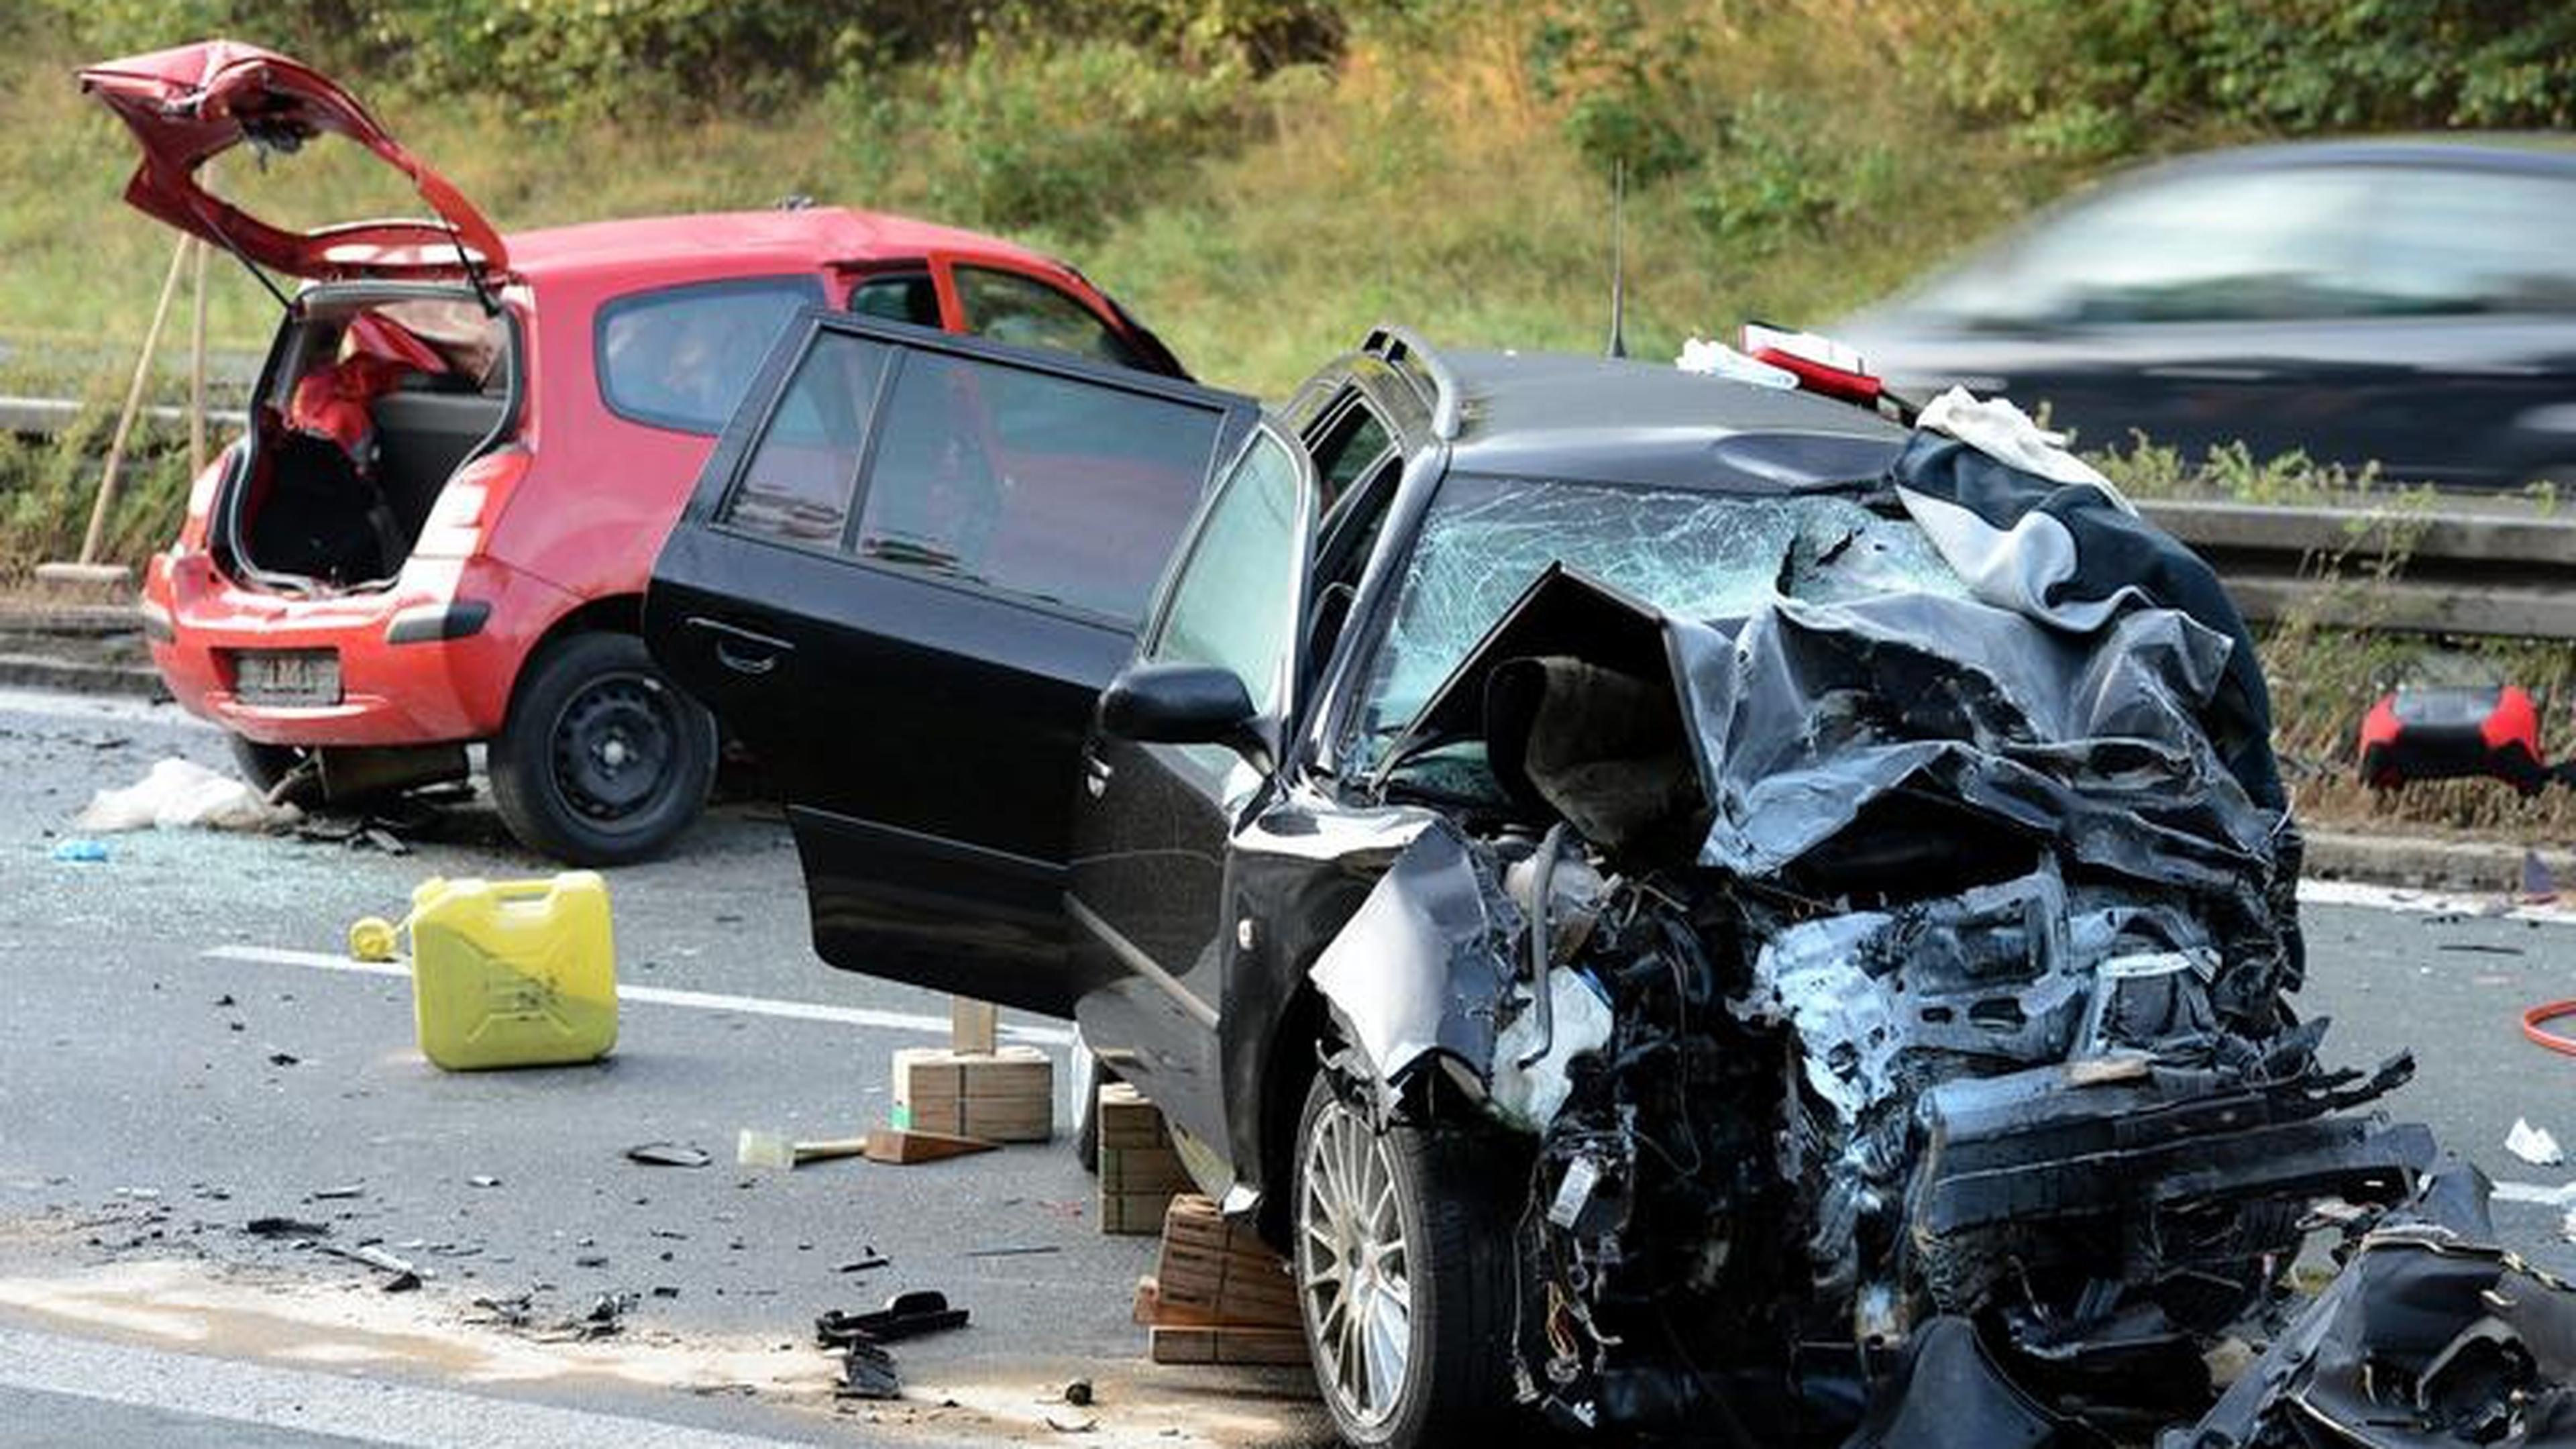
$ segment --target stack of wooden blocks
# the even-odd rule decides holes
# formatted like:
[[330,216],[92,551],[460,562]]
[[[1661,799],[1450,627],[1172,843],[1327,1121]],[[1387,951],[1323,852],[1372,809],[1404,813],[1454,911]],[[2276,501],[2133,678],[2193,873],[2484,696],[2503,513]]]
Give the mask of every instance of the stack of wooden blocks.
[[1135,1319],[1150,1328],[1149,1358],[1155,1363],[1304,1364],[1308,1354],[1290,1267],[1258,1235],[1249,1222],[1231,1222],[1203,1195],[1175,1196],[1167,1211],[1157,1272],[1138,1283]]
[[1048,1141],[1054,1130],[1052,1063],[1041,1049],[1029,1046],[1008,1046],[982,1051],[908,1047],[894,1052],[892,1125],[899,1130],[946,1134],[995,1142]]
[[1192,1182],[1174,1148],[1161,1112],[1131,1085],[1121,1082],[1101,1085],[1097,1102],[1099,1224],[1105,1234],[1150,1235],[1162,1231],[1167,1207],[1174,1196],[1192,1189]]

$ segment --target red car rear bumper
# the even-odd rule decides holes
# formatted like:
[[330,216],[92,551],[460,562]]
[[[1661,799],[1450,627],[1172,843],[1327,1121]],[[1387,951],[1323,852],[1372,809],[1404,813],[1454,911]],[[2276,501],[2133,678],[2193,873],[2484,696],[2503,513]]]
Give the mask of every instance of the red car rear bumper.
[[[217,574],[204,553],[184,552],[156,556],[147,573],[143,598],[152,656],[173,695],[184,707],[256,742],[301,746],[402,746],[482,739],[499,732],[520,663],[546,629],[579,601],[563,590],[486,558],[410,561],[392,589],[331,599],[292,598],[241,587]],[[287,705],[245,701],[235,691],[236,661],[243,650],[327,650],[337,656],[342,693],[337,703]]]

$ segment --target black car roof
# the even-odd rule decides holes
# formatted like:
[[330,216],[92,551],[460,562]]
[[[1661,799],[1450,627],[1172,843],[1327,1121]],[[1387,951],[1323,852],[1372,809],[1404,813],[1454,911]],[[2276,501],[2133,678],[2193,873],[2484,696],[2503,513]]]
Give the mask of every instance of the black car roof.
[[1908,434],[1867,409],[1810,394],[1681,371],[1672,365],[1549,353],[1450,353],[1440,359],[1457,402],[1450,469],[1498,475],[1765,494],[1811,491],[1871,482],[1882,476]]

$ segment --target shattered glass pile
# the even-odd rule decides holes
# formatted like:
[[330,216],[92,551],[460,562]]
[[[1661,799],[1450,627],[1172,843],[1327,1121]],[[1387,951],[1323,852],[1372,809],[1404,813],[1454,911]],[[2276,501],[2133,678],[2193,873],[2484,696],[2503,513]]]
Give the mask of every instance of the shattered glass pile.
[[[2264,703],[2228,694],[2243,624],[2191,589],[2081,579],[2083,549],[2147,551],[2167,576],[2197,562],[2115,511],[2078,521],[2058,580],[1997,582],[2030,559],[1980,555],[2065,494],[2034,477],[1983,543],[1936,528],[1938,554],[1890,498],[1741,499],[1492,489],[1428,528],[1373,696],[1383,797],[1438,805],[1313,971],[1348,1049],[1332,1065],[1389,1114],[1484,1125],[1526,1165],[1514,1373],[1522,1398],[1556,1423],[1734,1443],[1837,1443],[1905,1449],[2161,1442],[2164,1449],[2575,1442],[2576,1296],[2489,1247],[2481,1183],[2439,1174],[2429,1132],[2362,1110],[2412,1073],[2404,1056],[2361,1072],[2327,1065],[2324,1021],[2298,1020],[2297,843],[2260,741]],[[2341,1225],[2342,1277],[2310,1300],[2288,1271],[2321,1220]],[[1847,589],[1822,577],[1857,538],[1888,563]],[[1592,537],[1622,570],[1609,586],[1586,575]],[[1896,492],[1939,485],[1938,466],[1900,466]],[[2253,734],[2259,761],[2212,742]]]

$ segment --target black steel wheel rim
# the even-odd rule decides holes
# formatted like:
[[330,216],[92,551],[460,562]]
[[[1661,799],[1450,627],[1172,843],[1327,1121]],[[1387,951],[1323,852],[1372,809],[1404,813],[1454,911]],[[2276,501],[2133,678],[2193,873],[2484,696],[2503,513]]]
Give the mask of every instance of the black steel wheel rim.
[[559,713],[550,739],[553,783],[564,804],[582,817],[601,824],[619,824],[651,809],[669,789],[680,750],[681,721],[675,699],[659,682],[637,672],[619,672],[592,679],[572,694]]

